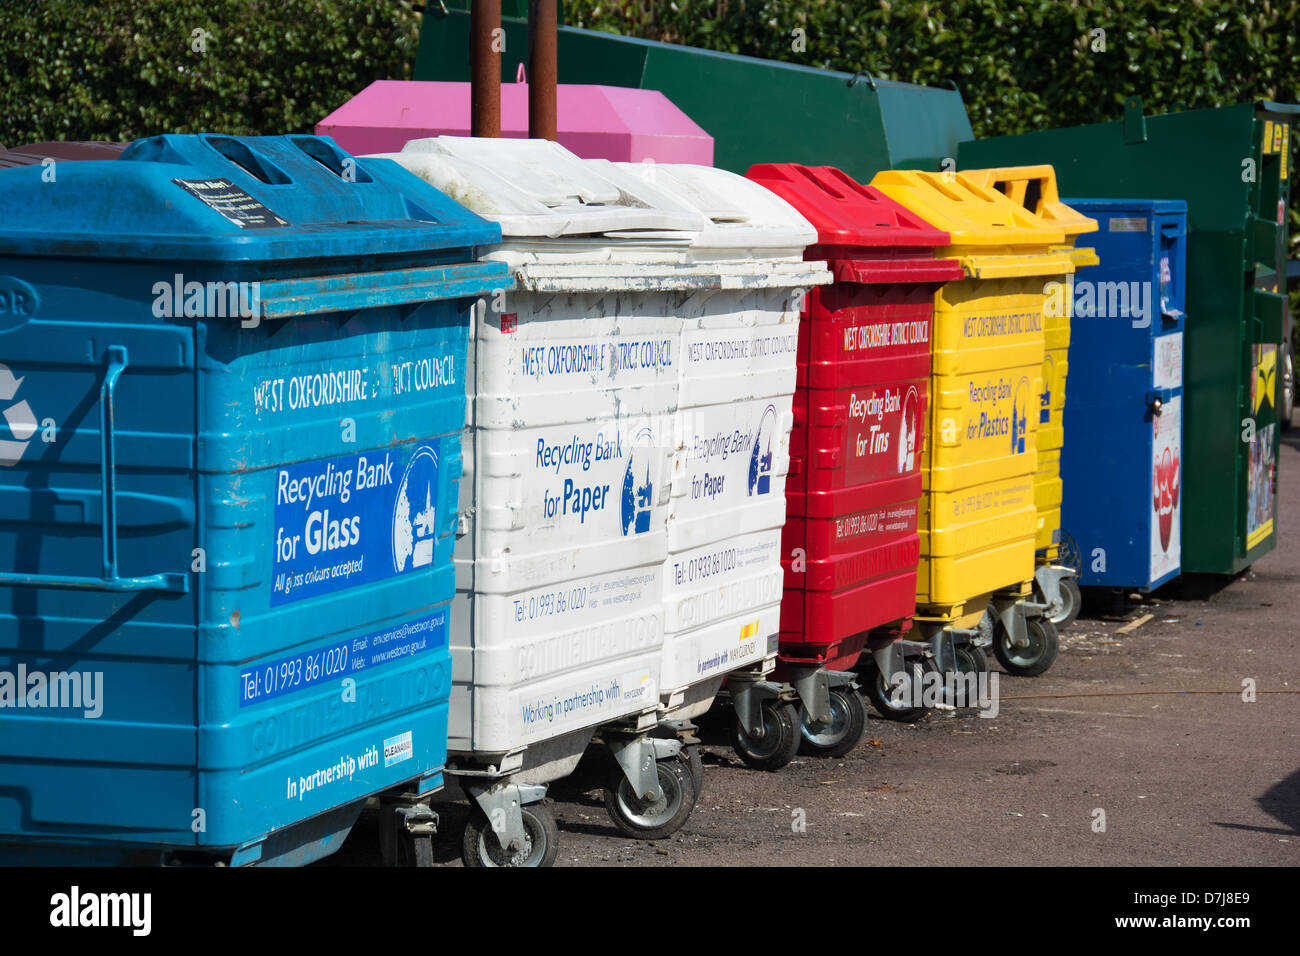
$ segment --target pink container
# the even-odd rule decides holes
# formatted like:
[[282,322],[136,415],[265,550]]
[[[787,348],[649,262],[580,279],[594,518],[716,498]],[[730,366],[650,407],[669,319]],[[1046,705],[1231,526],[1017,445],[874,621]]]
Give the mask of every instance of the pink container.
[[[637,162],[647,159],[667,163],[713,164],[713,139],[659,91],[594,85],[561,85],[557,89],[558,143],[581,157]],[[399,151],[408,140],[443,135],[470,136],[470,84],[455,82],[378,80],[319,122],[314,132],[332,137],[345,150],[358,155]],[[527,137],[527,83],[504,83],[501,87],[502,136],[521,138]]]

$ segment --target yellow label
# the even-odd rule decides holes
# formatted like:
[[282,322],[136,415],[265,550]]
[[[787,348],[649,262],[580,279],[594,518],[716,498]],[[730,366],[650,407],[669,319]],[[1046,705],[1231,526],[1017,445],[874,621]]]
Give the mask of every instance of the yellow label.
[[1288,180],[1289,138],[1289,124],[1280,124],[1282,132],[1281,145],[1280,170],[1280,179],[1285,184]]
[[1246,549],[1249,551],[1270,535],[1273,529],[1273,520],[1269,519],[1261,526],[1247,536]]
[[1281,123],[1277,123],[1274,127],[1274,152],[1281,152],[1283,142],[1285,125]]
[[755,620],[742,626],[740,640],[743,641],[755,635],[758,631],[759,625],[759,621]]
[[1262,140],[1262,152],[1266,155],[1270,154],[1275,151],[1273,147],[1273,140],[1274,122],[1266,119],[1265,123],[1264,134]]
[[1254,390],[1253,412],[1257,415],[1266,401],[1271,406],[1276,387],[1277,353],[1276,347],[1270,346],[1261,346],[1255,372],[1256,380]]

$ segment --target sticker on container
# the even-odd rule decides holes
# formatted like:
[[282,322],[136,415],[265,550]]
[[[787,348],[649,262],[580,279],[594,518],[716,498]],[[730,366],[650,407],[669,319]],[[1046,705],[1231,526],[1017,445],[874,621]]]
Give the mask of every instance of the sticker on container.
[[240,672],[240,708],[307,689],[325,682],[360,676],[380,666],[405,661],[433,649],[445,646],[447,642],[447,611],[443,609],[431,615],[359,637],[340,641],[255,666]]
[[775,406],[768,404],[763,412],[752,448],[748,479],[748,492],[749,496],[770,494],[774,460],[774,443],[776,439],[777,426]]
[[1157,337],[1153,343],[1153,387],[1160,389],[1181,387],[1183,376],[1183,333],[1179,332]]
[[1114,217],[1109,222],[1109,232],[1138,233],[1147,232],[1147,217]]
[[384,764],[385,768],[395,764],[410,760],[413,756],[413,736],[410,730],[399,735],[383,740]]
[[1276,463],[1274,448],[1276,424],[1271,424],[1257,431],[1254,441],[1248,444],[1248,476],[1247,529],[1246,546],[1249,551],[1268,537],[1273,532],[1276,491]]
[[1181,419],[1181,397],[1175,396],[1164,405],[1159,415],[1153,416],[1152,471],[1152,511],[1150,554],[1150,577],[1154,581],[1177,569],[1180,563]]
[[[650,529],[651,512],[654,501],[654,487],[651,475],[651,469],[656,449],[653,433],[649,427],[642,427],[632,439],[621,490],[621,528],[624,536],[642,534]],[[585,515],[585,498],[583,503]]]
[[1177,310],[1173,306],[1174,293],[1172,272],[1169,255],[1162,255],[1159,264],[1159,283],[1161,307],[1162,314],[1167,315],[1175,314]]
[[916,385],[901,383],[865,387],[849,391],[845,408],[845,443],[846,483],[853,484],[889,478],[912,473],[919,467],[919,430],[921,406],[921,391]]
[[1055,361],[1051,353],[1046,353],[1044,363],[1043,390],[1040,394],[1039,424],[1049,424],[1051,420],[1052,397],[1051,386],[1054,376]]
[[432,570],[437,535],[439,474],[438,453],[426,444],[411,449],[391,448],[282,467],[274,472],[275,528],[270,604],[274,606],[333,592],[398,575]]
[[651,705],[654,701],[655,684],[648,670],[641,670],[624,674],[620,679],[624,702],[630,706],[638,704]]
[[1026,452],[1026,440],[1028,432],[1028,411],[1031,398],[1028,378],[1022,376],[1016,387],[1010,423],[1010,442],[1012,454],[1022,454]]
[[224,178],[192,180],[173,179],[173,183],[190,193],[240,228],[277,228],[291,224],[236,185]]

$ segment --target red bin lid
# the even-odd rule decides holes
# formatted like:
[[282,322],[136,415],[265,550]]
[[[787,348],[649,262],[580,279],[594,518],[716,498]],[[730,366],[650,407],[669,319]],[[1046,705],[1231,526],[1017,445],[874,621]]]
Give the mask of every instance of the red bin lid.
[[949,233],[934,227],[874,187],[859,183],[837,168],[827,166],[813,167],[788,163],[776,164],[755,164],[746,174],[747,178],[758,181],[793,205],[817,229],[819,246],[834,256],[832,249],[878,249],[882,247],[919,252],[950,245]]

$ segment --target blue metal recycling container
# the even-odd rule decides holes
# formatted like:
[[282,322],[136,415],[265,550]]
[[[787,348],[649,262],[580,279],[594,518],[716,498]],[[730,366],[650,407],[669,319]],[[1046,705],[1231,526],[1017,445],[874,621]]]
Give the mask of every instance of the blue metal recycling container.
[[504,266],[474,262],[476,245],[499,241],[499,230],[387,160],[354,160],[326,138],[193,135],[141,139],[116,160],[0,170],[0,672],[0,862],[148,862],[197,856],[239,863],[303,863],[336,850],[371,794],[428,794],[442,784],[450,680],[448,628],[470,302],[505,283]]
[[1076,272],[1065,413],[1066,441],[1060,458],[1063,486],[1062,525],[1064,551],[1081,567],[1080,584],[1146,591],[1179,575],[1181,538],[1181,479],[1187,208],[1184,201],[1066,199],[1066,204],[1099,223],[1099,231],[1089,238],[1102,263]]

